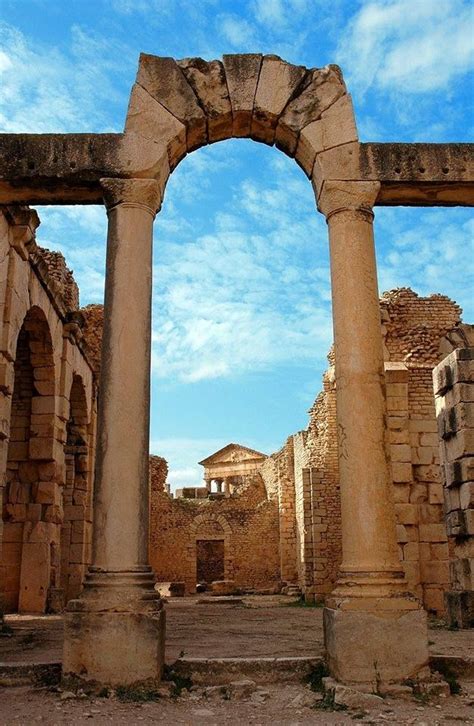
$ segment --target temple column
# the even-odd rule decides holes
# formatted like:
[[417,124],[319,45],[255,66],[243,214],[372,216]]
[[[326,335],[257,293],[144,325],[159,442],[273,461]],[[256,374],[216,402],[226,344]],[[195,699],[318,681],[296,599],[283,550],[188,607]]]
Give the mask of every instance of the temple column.
[[334,338],[343,558],[336,587],[327,601],[324,616],[325,639],[329,669],[336,679],[345,682],[373,683],[400,680],[414,674],[428,662],[426,615],[416,598],[407,592],[408,588],[398,556],[389,451],[386,441],[386,405],[381,326],[373,229],[373,208],[380,186],[379,182],[325,182],[317,204],[326,217],[329,229]]
[[68,604],[65,620],[65,636],[63,673],[114,685],[161,678],[164,650],[164,613],[158,593],[154,590],[154,577],[148,563],[148,454],[149,432],[152,264],[152,229],[154,217],[161,202],[161,189],[157,181],[136,179],[102,179],[101,183],[108,216],[105,306],[99,405],[98,434],[94,502],[93,556],[81,596]]
[[212,479],[205,479],[205,485],[208,493],[210,493],[212,490]]
[[223,480],[221,479],[215,479],[216,485],[216,489],[217,493],[221,494],[222,492]]
[[224,493],[227,498],[230,497],[231,492],[230,487],[230,481],[228,478],[224,478],[223,482],[224,488]]

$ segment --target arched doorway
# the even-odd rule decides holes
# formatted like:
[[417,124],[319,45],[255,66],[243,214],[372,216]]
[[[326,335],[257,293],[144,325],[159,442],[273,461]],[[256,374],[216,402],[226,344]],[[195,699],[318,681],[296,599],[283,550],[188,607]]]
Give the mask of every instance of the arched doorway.
[[57,463],[54,458],[55,444],[55,369],[51,334],[46,317],[40,307],[32,307],[27,314],[18,335],[14,368],[14,379],[7,460],[6,487],[3,515],[4,598],[6,611],[43,612],[48,608],[59,579],[60,558],[59,539],[59,523],[61,519],[61,506]]

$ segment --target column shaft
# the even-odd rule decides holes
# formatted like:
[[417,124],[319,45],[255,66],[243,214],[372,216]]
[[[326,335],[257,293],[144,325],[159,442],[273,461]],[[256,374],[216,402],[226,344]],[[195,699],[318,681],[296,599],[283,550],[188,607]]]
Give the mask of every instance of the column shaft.
[[334,334],[342,521],[343,559],[340,571],[349,573],[400,572],[396,541],[394,510],[390,488],[391,476],[385,436],[386,414],[382,338],[371,210],[343,209],[331,214],[328,220],[330,244]]
[[95,488],[93,565],[105,570],[124,570],[146,565],[148,540],[148,463],[150,376],[152,246],[153,211],[144,206],[120,204],[110,208],[107,247],[105,312],[101,371],[97,463]]

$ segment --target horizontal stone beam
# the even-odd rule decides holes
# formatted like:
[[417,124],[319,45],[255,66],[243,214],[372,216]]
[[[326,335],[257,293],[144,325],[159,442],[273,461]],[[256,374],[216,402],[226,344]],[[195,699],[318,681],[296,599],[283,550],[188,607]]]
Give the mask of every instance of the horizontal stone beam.
[[99,180],[103,178],[120,177],[156,178],[164,184],[169,174],[169,169],[166,148],[160,143],[130,134],[0,134],[0,204],[22,203],[31,204],[102,204],[102,195]]
[[[165,144],[130,133],[123,134],[0,134],[0,204],[24,203],[31,204],[102,204],[102,197],[99,180],[104,177],[121,177],[156,178],[165,184],[169,171],[167,150]],[[356,181],[381,181],[381,191],[376,203],[380,205],[474,205],[474,144],[432,144],[364,143],[352,142],[321,152],[316,160],[313,178],[318,194],[325,180]]]
[[381,181],[381,189],[376,205],[409,205],[432,206],[474,205],[474,144],[460,143],[433,144],[429,143],[360,143],[355,142],[331,149],[318,155],[313,175],[314,183],[318,194],[325,180],[338,181]]

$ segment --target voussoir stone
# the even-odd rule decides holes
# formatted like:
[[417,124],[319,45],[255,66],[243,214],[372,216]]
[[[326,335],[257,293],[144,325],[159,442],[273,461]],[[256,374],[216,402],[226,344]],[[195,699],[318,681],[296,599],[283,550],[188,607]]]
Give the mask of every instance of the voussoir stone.
[[131,132],[164,144],[167,146],[170,167],[174,168],[186,153],[186,126],[172,114],[146,90],[138,84],[134,84],[131,94],[125,126],[125,133]]
[[309,124],[302,129],[298,139],[295,158],[307,175],[311,177],[316,155],[325,150],[344,144],[357,141],[358,137],[350,94],[346,94],[341,97],[325,111],[322,114],[320,119]]
[[288,103],[297,91],[307,72],[306,68],[302,66],[296,66],[288,63],[277,56],[265,56],[262,63],[255,97],[251,131],[251,137],[257,140],[272,144],[275,138],[275,129],[279,118]]
[[233,137],[245,137],[250,135],[254,102],[260,70],[263,58],[262,54],[232,54],[223,56],[223,62],[230,99],[233,118]]
[[293,156],[296,150],[299,135],[301,130],[311,123],[320,118],[323,112],[331,106],[335,101],[346,93],[346,89],[340,69],[336,66],[330,65],[324,68],[311,70],[301,91],[286,107],[279,121],[275,134],[275,142],[278,148]]
[[232,111],[223,63],[217,60],[208,62],[200,58],[188,58],[177,62],[197,97],[200,104],[207,116],[209,143],[227,138],[232,135]]
[[205,113],[200,106],[193,90],[187,81],[181,69],[173,58],[141,54],[137,78],[137,82],[172,114],[186,126],[186,141],[188,152],[207,143],[207,126]]

